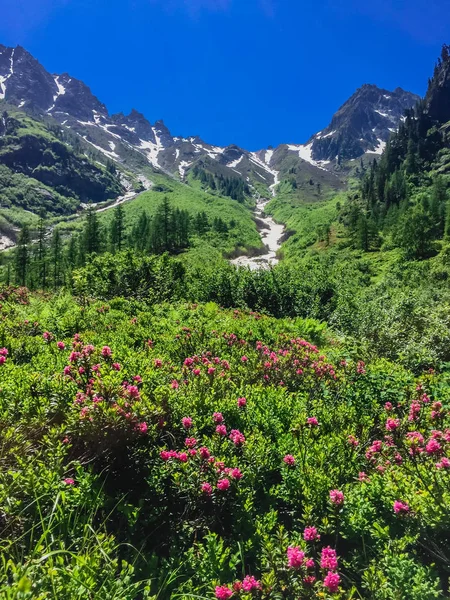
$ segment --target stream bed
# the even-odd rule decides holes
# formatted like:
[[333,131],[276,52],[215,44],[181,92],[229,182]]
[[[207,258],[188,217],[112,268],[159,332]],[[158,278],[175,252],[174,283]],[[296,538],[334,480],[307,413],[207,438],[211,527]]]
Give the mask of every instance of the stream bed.
[[247,267],[253,270],[261,269],[276,265],[279,261],[276,257],[276,253],[281,246],[282,237],[285,230],[285,226],[275,222],[271,216],[265,216],[264,209],[269,200],[262,198],[256,202],[255,216],[260,226],[260,232],[261,238],[268,252],[264,254],[252,257],[244,255],[230,261],[234,265],[242,267]]

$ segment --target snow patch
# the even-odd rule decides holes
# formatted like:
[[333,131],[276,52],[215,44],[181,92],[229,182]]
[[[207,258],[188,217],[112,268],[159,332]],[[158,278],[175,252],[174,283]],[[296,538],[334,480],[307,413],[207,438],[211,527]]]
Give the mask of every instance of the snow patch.
[[82,136],[85,141],[87,142],[100,152],[107,156],[108,157],[114,159],[118,159],[120,158],[116,153],[112,151],[108,151],[101,147],[94,144],[94,143],[87,139],[87,136]]
[[4,99],[6,94],[6,82],[11,76],[14,72],[14,57],[15,49],[13,49],[11,54],[10,61],[10,71],[8,75],[6,76],[0,76],[0,99]]
[[336,130],[334,130],[328,133],[329,134],[322,135],[320,131],[318,134],[316,134],[315,139],[324,139],[333,136],[336,132]]
[[[57,87],[57,91],[56,95],[53,96],[53,102],[55,103],[58,97],[62,95],[65,95],[66,91],[66,89],[59,81],[59,76],[55,76],[54,79],[55,83]],[[71,79],[69,79],[70,83]]]
[[266,165],[270,166],[270,163],[272,159],[274,152],[274,150],[272,149],[266,151],[264,157],[264,161]]
[[378,146],[373,150],[369,150],[366,152],[374,154],[381,155],[386,147],[386,142],[380,139],[378,139]]
[[[269,186],[272,196],[276,196],[276,187],[279,183],[279,172],[268,167],[267,164],[260,159],[257,154],[253,152],[250,155],[250,161],[260,167],[269,174],[273,176],[274,180],[273,184]],[[258,175],[263,178],[260,174]]]
[[330,163],[330,161],[317,161],[312,158],[312,143],[305,145],[288,145],[288,150],[294,151],[298,153],[299,158],[323,170],[327,169],[323,166]]
[[382,116],[386,118],[390,118],[390,115],[386,113],[376,109],[374,109],[375,111],[376,112]]
[[233,169],[241,162],[244,157],[243,153],[238,159],[227,164],[227,168],[228,167],[232,169]]
[[15,245],[14,241],[12,239],[5,235],[0,235],[0,251],[6,250],[7,249]]
[[180,177],[180,178],[182,181],[185,177],[185,172],[188,167],[191,166],[192,163],[191,163],[187,161],[181,161],[179,167],[178,166]]

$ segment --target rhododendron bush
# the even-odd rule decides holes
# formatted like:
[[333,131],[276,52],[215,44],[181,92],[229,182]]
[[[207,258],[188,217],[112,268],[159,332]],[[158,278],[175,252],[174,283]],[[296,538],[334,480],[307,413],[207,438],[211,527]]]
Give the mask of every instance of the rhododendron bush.
[[2,296],[0,312],[0,419],[1,423],[0,478],[0,596],[7,598],[293,598],[366,598],[422,600],[448,597],[450,549],[450,391],[447,372],[428,371],[417,375],[384,360],[362,361],[357,352],[327,334],[320,323],[273,319],[256,313],[220,309],[215,305],[156,305],[151,308],[119,298],[106,303],[62,297],[44,298],[19,291]]

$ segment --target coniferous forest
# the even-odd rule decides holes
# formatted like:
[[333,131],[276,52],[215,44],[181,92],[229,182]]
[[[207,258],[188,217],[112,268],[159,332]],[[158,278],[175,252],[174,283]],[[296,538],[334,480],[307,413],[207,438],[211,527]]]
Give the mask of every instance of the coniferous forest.
[[[67,153],[58,127],[48,132],[44,120],[30,132],[30,117],[12,117],[10,108],[0,122],[0,163],[0,190],[9,190],[0,218],[16,243],[0,253],[0,597],[10,600],[40,599],[297,599],[444,600],[450,593],[450,47],[444,45],[424,98],[406,112],[381,153],[368,152],[352,161],[336,160],[336,173],[346,172],[346,185],[333,190],[320,170],[302,180],[290,157],[285,174],[267,188],[238,176],[221,171],[196,165],[181,184],[160,170],[146,192],[116,203],[109,189],[124,183],[111,159],[103,165],[80,146]],[[286,227],[275,265],[252,269],[232,264],[238,256],[259,257],[267,252],[258,233],[266,228],[268,215]],[[28,192],[28,170],[17,165],[39,139],[41,169],[32,168],[46,202]],[[72,168],[79,170],[84,190],[51,187],[52,177]],[[84,187],[92,176],[104,197],[85,202]],[[265,213],[251,214],[263,202]],[[261,168],[261,159],[253,158],[253,168]]]

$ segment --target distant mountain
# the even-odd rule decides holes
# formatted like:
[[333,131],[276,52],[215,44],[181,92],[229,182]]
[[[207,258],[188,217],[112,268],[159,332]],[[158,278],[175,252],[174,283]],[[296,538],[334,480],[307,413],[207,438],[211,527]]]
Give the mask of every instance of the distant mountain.
[[307,145],[311,152],[311,157],[317,161],[333,161],[338,157],[344,160],[355,159],[367,152],[381,154],[392,132],[396,131],[404,116],[406,110],[411,108],[420,100],[419,96],[398,88],[392,91],[381,89],[374,85],[365,84],[354,93],[351,97],[334,115],[329,126],[322,131],[312,136]]
[[[274,194],[279,183],[285,181],[308,199],[321,196],[317,189],[340,189],[343,185],[340,175],[334,172],[337,157],[347,160],[356,158],[367,152],[380,153],[391,132],[397,128],[405,109],[413,106],[418,99],[415,95],[399,89],[389,92],[370,85],[363,86],[338,111],[327,128],[315,135],[305,144],[283,144],[273,149],[250,152],[234,145],[225,148],[209,144],[198,137],[173,137],[162,120],[151,124],[143,114],[133,109],[128,116],[121,113],[110,115],[105,105],[95,97],[85,84],[67,74],[49,74],[42,65],[22,47],[10,48],[0,45],[0,98],[25,110],[38,112],[54,119],[62,126],[69,128],[94,149],[109,159],[137,172],[146,166],[186,181],[193,177],[194,167],[197,175],[203,171],[217,179],[240,179],[255,193],[266,195]],[[201,175],[206,182],[209,178]]]

